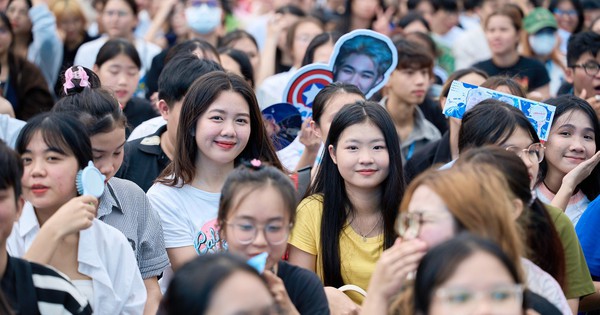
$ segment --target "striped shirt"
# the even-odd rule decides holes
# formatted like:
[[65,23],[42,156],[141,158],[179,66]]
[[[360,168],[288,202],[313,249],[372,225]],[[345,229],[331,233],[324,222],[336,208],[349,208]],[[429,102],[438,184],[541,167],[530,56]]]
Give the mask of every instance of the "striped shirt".
[[8,256],[7,267],[0,284],[4,295],[13,310],[18,314],[92,314],[92,310],[86,298],[76,289],[74,285],[54,270],[39,264]]

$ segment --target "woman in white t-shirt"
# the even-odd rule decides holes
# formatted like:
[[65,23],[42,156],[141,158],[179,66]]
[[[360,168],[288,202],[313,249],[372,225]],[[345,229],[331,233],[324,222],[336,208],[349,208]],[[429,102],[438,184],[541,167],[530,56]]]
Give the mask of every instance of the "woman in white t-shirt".
[[175,152],[179,152],[147,193],[150,201],[161,217],[167,251],[173,269],[176,270],[197,255],[218,251],[220,245],[216,221],[221,189],[226,177],[241,160],[250,160],[256,158],[282,169],[280,163],[265,130],[257,102],[251,87],[246,81],[237,75],[221,72],[213,72],[200,77],[190,88],[183,102],[180,115]]

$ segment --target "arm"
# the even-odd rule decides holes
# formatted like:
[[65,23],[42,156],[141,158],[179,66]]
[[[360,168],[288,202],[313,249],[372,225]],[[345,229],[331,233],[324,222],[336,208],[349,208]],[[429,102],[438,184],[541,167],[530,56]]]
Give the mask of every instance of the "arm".
[[289,246],[288,263],[304,268],[313,272],[316,272],[316,256],[303,251],[292,245]]
[[186,263],[192,260],[198,256],[193,246],[184,246],[186,247],[171,248],[167,248],[167,253],[169,257],[173,271],[175,272],[182,266]]
[[370,280],[368,296],[363,303],[362,308],[362,314],[387,314],[388,310],[393,298],[401,289],[407,276],[416,270],[421,259],[426,254],[426,244],[420,240],[416,239],[404,242],[397,238],[393,246],[383,252],[377,264]]
[[156,34],[158,31],[164,24],[167,20],[172,10],[173,6],[175,6],[178,0],[163,0],[161,5],[159,9],[152,20],[152,22],[144,37],[144,40],[154,43],[164,48],[161,44],[165,43],[160,43],[156,41]]
[[261,52],[261,61],[259,69],[255,72],[257,73],[255,82],[255,86],[259,87],[263,80],[275,73],[275,65],[277,46],[278,39],[283,29],[286,22],[283,19],[281,15],[272,15],[267,22],[267,34],[264,46]]
[[577,315],[578,313],[579,301],[580,300],[576,298],[574,299],[568,299],[567,302],[573,314],[573,315]]
[[321,139],[315,134],[315,130],[311,125],[311,118],[306,118],[302,125],[300,136],[299,140],[305,147],[299,160],[296,166],[295,171],[297,171],[305,167],[312,166],[316,160],[321,144]]
[[39,233],[32,243],[30,247],[23,256],[24,259],[42,264],[49,264],[59,243],[67,236],[73,234],[90,227],[96,215],[97,204],[98,202],[96,198],[92,196],[81,196],[72,199],[64,205],[42,225]]
[[553,199],[551,205],[559,208],[565,210],[571,197],[573,193],[577,187],[584,179],[588,177],[600,161],[600,151],[595,154],[589,159],[581,163],[576,167],[564,176],[561,186],[559,190]]
[[146,289],[147,298],[144,309],[144,315],[153,315],[157,313],[160,302],[162,298],[162,294],[159,286],[157,277],[153,277],[144,280],[144,285]]
[[28,59],[38,66],[42,72],[50,88],[53,88],[59,73],[62,62],[63,54],[63,45],[57,32],[56,19],[48,7],[47,0],[33,0],[32,7],[29,12],[29,16],[32,24],[33,42],[29,47],[35,51],[28,51]]

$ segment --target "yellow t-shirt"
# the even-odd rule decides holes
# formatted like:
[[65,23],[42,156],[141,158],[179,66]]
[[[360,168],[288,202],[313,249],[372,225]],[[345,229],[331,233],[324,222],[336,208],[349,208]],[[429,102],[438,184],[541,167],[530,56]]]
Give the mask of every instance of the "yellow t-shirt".
[[[345,284],[353,284],[358,286],[367,291],[370,278],[377,262],[383,250],[383,234],[363,240],[362,236],[355,232],[351,226],[347,224],[340,234],[340,254],[342,278]],[[290,244],[301,250],[317,257],[316,272],[317,276],[323,281],[323,272],[320,235],[321,231],[321,223],[323,207],[322,201],[322,197],[318,195],[314,195],[304,199],[297,208],[297,215],[296,222],[289,239]],[[360,294],[350,291],[346,294],[356,303],[361,304],[364,298]]]

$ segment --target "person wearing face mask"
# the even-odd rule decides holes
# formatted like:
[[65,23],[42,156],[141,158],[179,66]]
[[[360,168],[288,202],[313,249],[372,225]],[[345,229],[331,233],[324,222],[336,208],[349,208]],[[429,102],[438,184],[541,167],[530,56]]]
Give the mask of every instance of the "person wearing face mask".
[[534,58],[542,62],[545,66],[550,77],[550,95],[555,97],[561,84],[565,82],[565,73],[566,67],[559,50],[557,33],[558,25],[556,19],[549,10],[540,7],[533,10],[524,18],[523,23],[524,30],[526,31],[527,37],[522,39],[521,44],[523,56]]
[[188,28],[189,28],[188,35],[189,38],[200,38],[216,46],[219,37],[224,34],[225,30],[224,23],[225,19],[225,15],[228,9],[223,7],[226,1],[216,0],[185,0],[185,8],[184,13]]

